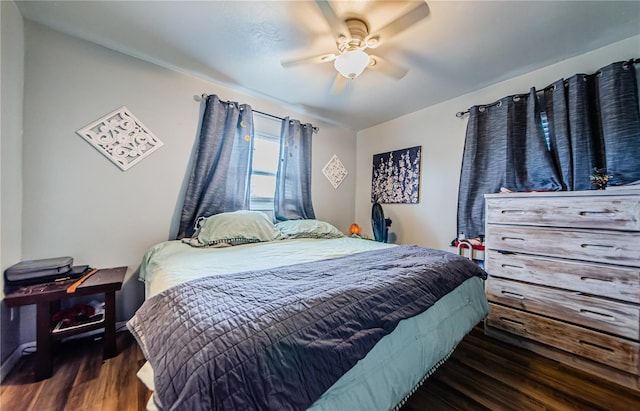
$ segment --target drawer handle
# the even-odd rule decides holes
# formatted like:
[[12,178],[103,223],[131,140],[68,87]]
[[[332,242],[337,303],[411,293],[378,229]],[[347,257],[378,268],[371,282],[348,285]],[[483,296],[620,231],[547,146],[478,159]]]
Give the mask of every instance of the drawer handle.
[[587,341],[581,340],[578,341],[578,342],[583,345],[590,347],[599,349],[604,350],[610,352],[614,352],[614,349]]
[[502,269],[503,268],[518,269],[525,269],[523,268],[525,267],[516,265],[510,264],[501,264]]
[[610,249],[615,249],[615,246],[611,245],[597,244],[581,244],[581,247],[586,249],[587,248],[605,249],[612,250]]
[[604,282],[611,283],[614,281],[611,279],[606,279],[591,277],[582,276],[581,278],[580,276],[581,281],[590,282]]
[[525,241],[525,239],[524,238],[512,237],[504,236],[500,238],[502,239],[500,240],[505,241]]
[[501,214],[516,214],[520,215],[525,214],[525,211],[523,210],[513,210],[503,209],[502,211],[501,209]]
[[579,214],[580,216],[587,217],[593,216],[597,217],[602,216],[610,217],[614,217],[616,213],[606,210],[602,211],[580,211]]
[[614,316],[594,311],[585,309],[580,309],[580,313],[586,316],[604,319],[610,322],[615,322],[616,318]]
[[500,317],[500,320],[507,323],[511,323],[519,326],[523,326],[526,325],[522,322],[505,317]]
[[523,295],[505,290],[501,290],[501,294],[502,294],[508,297],[511,297],[523,300],[526,298]]

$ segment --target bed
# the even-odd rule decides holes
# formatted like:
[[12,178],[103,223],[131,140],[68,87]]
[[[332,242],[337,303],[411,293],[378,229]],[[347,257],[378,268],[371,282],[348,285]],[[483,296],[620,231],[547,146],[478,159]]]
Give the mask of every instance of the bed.
[[145,301],[127,325],[139,344],[147,361],[138,375],[154,392],[148,408],[185,410],[232,409],[386,410],[399,408],[413,392],[451,353],[459,342],[489,312],[483,284],[487,274],[469,260],[452,253],[413,246],[399,246],[344,236],[329,224],[315,221],[294,222],[314,226],[309,232],[281,227],[269,235],[242,243],[236,233],[221,236],[234,241],[211,242],[202,234],[197,244],[187,241],[167,241],[153,247],[144,255],[139,276],[145,284]]

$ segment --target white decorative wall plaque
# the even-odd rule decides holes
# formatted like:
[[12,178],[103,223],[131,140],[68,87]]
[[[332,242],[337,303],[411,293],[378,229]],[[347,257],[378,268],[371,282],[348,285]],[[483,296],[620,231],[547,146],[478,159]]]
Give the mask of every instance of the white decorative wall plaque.
[[125,107],[125,105],[79,130],[76,132],[91,144],[99,151],[124,171],[136,164],[164,144]]
[[347,176],[348,172],[339,159],[337,155],[333,155],[329,162],[322,168],[323,173],[336,190],[340,184]]

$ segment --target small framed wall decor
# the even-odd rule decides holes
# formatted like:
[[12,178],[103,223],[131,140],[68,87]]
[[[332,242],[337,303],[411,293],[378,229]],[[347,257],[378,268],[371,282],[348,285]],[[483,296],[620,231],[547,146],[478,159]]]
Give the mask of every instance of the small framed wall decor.
[[341,183],[347,176],[348,172],[338,157],[334,154],[327,164],[322,168],[323,173],[335,189],[337,189]]
[[121,169],[125,171],[142,160],[163,145],[161,141],[124,106],[123,106],[77,131],[78,134]]
[[371,199],[372,203],[395,203],[414,204],[419,203],[420,183],[421,151],[421,146],[407,148],[373,155],[372,185],[371,192]]

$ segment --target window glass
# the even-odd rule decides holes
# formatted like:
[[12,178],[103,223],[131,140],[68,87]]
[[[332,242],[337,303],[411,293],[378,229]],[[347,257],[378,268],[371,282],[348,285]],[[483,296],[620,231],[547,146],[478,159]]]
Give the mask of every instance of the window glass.
[[276,181],[276,177],[279,161],[279,130],[280,122],[266,119],[258,117],[254,117],[254,148],[251,181],[251,199],[250,210],[272,211],[274,200]]
[[254,172],[258,170],[262,172],[271,173],[275,174],[277,172],[279,151],[279,139],[268,136],[257,134],[254,141],[254,147],[253,168]]
[[262,175],[255,173],[252,175],[251,186],[251,198],[258,197],[268,199],[273,199],[275,191],[275,175]]
[[540,114],[542,128],[547,148],[548,151],[551,151],[551,144],[550,131],[548,119],[546,112],[542,111]]

